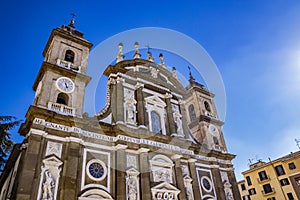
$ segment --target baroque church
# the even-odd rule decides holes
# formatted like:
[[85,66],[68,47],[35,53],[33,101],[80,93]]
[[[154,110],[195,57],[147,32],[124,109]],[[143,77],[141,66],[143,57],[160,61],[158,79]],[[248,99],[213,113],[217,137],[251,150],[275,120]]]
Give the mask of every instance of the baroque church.
[[133,44],[135,49],[132,59],[124,59],[121,42],[116,53],[116,62],[105,69],[104,74],[107,78],[106,100],[105,107],[91,117],[83,112],[85,89],[91,79],[87,74],[88,58],[92,45],[89,41],[85,39],[83,33],[75,29],[73,19],[69,24],[53,29],[43,52],[44,59],[33,85],[35,97],[27,112],[25,121],[18,131],[24,138],[23,143],[15,145],[0,179],[0,199],[39,200],[151,200],[240,200],[240,195],[237,187],[232,160],[236,156],[228,153],[222,130],[223,122],[219,119],[214,102],[214,95],[190,75],[189,85],[185,88],[177,77],[175,68],[169,71],[164,62],[162,53],[159,57],[160,62],[157,64],[149,51],[147,59],[142,59],[139,50],[138,43]]

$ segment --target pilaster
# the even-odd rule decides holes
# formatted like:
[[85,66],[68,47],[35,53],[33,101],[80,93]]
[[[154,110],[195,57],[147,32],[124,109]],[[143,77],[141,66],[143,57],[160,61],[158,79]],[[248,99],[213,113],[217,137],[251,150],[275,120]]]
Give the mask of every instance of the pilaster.
[[151,196],[150,179],[151,174],[150,172],[148,158],[148,153],[149,149],[143,148],[142,148],[138,151],[140,151],[140,167],[141,185],[141,199],[144,200],[151,200]]
[[187,119],[188,116],[189,117],[186,112],[185,107],[182,100],[180,98],[178,102],[179,104],[179,106],[181,113],[182,116],[187,116],[187,117],[183,117],[181,118],[182,120],[183,130],[184,136],[185,138],[189,138],[191,136],[186,135],[189,133],[189,129],[187,123],[188,125]]
[[213,180],[215,184],[214,185],[218,198],[222,199],[226,199],[224,189],[223,184],[219,184],[217,183],[222,183],[221,175],[220,172],[219,168],[215,167],[213,168],[211,168],[212,176]]
[[142,91],[143,87],[144,86],[140,85],[139,86],[136,90],[137,106],[137,116],[138,114],[137,118],[138,126],[146,126],[145,120],[145,116],[147,115],[145,111],[145,107],[143,99],[144,99],[143,97],[143,93]]
[[126,154],[125,150],[127,147],[126,145],[122,145],[120,144],[116,146],[116,178],[115,182],[118,184],[115,184],[116,188],[116,200],[125,200],[126,198]]
[[60,199],[75,199],[77,198],[77,194],[76,187],[78,181],[77,180],[79,175],[78,175],[80,160],[80,154],[81,144],[80,144],[76,142],[68,142],[66,145],[66,151],[64,155],[64,163],[62,172],[61,185],[59,192],[60,194]]
[[116,106],[115,104],[116,112],[116,122],[124,122],[124,111],[123,104],[124,106],[123,97],[124,99],[123,83],[124,79],[121,78],[117,78],[117,81],[115,89],[116,89]]
[[175,124],[173,116],[171,100],[172,96],[171,94],[166,94],[165,96],[166,108],[168,123],[165,124],[169,127],[165,130],[167,130],[167,135],[177,134],[175,133],[177,132],[176,129]]
[[196,200],[200,199],[199,200],[201,199],[200,193],[200,190],[197,176],[196,167],[195,165],[196,159],[189,159],[188,162],[189,160],[189,165],[191,177],[193,180],[192,184],[193,188],[194,199]]
[[178,189],[182,192],[179,193],[179,200],[185,200],[187,199],[186,190],[184,183],[182,171],[181,167],[180,158],[183,156],[179,155],[174,155],[173,157],[172,155],[172,159],[175,163],[175,164],[174,168],[175,166],[176,181]]
[[[38,160],[42,151],[41,152],[41,148],[42,136],[31,135],[28,139],[28,146],[24,153],[25,153],[24,158],[22,162],[22,168],[21,172],[20,177],[22,177],[17,180],[18,184],[16,199],[28,200],[34,198],[32,195],[36,194],[34,193],[36,192],[31,189],[39,184],[37,182],[38,176],[37,174],[40,170],[36,168],[39,167]],[[23,177],[26,177],[26,179],[24,178]]]
[[241,197],[239,192],[238,185],[234,183],[236,183],[235,173],[234,175],[234,171],[233,169],[229,171],[228,172],[228,176],[229,182],[230,182],[232,186],[232,190],[233,196],[235,200],[241,200]]

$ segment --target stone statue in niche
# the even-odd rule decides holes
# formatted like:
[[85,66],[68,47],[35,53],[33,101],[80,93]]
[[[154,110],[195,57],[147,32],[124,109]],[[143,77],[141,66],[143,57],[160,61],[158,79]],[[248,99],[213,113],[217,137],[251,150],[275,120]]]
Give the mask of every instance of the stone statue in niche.
[[226,199],[227,200],[234,200],[231,188],[231,184],[226,180],[224,184],[224,188]]
[[150,71],[151,75],[153,78],[157,78],[158,76],[159,69],[158,71],[156,68],[150,67]]
[[126,122],[131,124],[135,124],[136,120],[136,105],[137,101],[134,98],[134,93],[133,91],[126,88],[125,87],[124,95],[125,93],[124,99],[125,113],[126,111],[125,116]]
[[134,102],[132,101],[128,101],[126,102],[126,106],[127,122],[129,123],[133,123],[135,122],[134,117],[136,112],[136,108]]
[[177,130],[177,134],[182,136],[183,134],[182,125],[182,121],[181,119],[182,115],[177,111],[176,110],[173,114],[174,122],[175,120]]
[[191,187],[190,187],[186,188],[186,189],[188,200],[193,200],[193,193],[192,195],[193,192]]
[[220,174],[221,174],[221,178],[223,183],[225,195],[226,196],[226,200],[234,200],[231,187],[232,187],[232,186],[229,181],[227,173],[223,171],[221,171]]
[[130,175],[128,179],[128,200],[137,200],[137,188],[136,179],[134,177]]
[[45,180],[43,184],[43,192],[42,199],[45,200],[53,200],[53,195],[52,188],[56,187],[55,186],[55,183],[51,173],[47,170],[46,172],[45,170]]

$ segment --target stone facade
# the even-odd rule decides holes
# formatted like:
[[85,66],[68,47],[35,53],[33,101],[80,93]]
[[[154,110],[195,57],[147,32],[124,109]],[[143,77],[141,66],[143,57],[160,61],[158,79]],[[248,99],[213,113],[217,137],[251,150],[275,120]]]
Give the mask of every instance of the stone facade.
[[141,59],[138,50],[138,43],[135,44],[134,59],[125,60],[122,51],[122,44],[120,44],[116,64],[107,67],[104,74],[108,77],[106,103],[105,107],[91,118],[83,114],[84,92],[90,78],[86,75],[88,54],[92,44],[83,38],[83,34],[75,29],[72,20],[69,25],[53,30],[43,53],[45,59],[32,88],[37,92],[33,104],[28,110],[25,123],[21,126],[19,131],[25,138],[22,144],[16,146],[0,179],[1,199],[36,199],[40,200],[69,199],[90,200],[94,199],[141,200],[193,200],[204,199],[239,200],[240,198],[231,161],[236,155],[228,153],[222,131],[223,122],[219,120],[213,99],[214,95],[190,76],[190,83],[186,88],[178,81],[175,68],[170,72],[163,61],[164,56],[160,55],[161,64],[154,63],[150,53],[147,60]]

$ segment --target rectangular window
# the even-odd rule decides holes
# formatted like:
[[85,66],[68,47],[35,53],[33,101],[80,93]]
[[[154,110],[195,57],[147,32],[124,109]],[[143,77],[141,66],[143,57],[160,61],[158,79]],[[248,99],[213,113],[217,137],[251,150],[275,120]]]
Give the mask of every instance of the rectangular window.
[[242,197],[242,200],[251,200],[250,196],[248,195],[246,195]]
[[281,186],[289,185],[290,184],[288,179],[286,178],[282,179],[280,181]]
[[241,189],[242,191],[246,190],[245,184],[241,184]]
[[279,165],[275,167],[275,169],[278,177],[279,176],[286,174],[285,173],[284,169],[282,165]]
[[290,170],[292,170],[296,169],[296,167],[294,163],[294,162],[288,164]]
[[273,191],[270,184],[266,184],[264,185],[263,186],[264,194],[267,194],[273,192]]
[[295,181],[298,186],[300,186],[300,178],[296,178]]
[[250,189],[248,191],[250,196],[251,195],[255,195],[256,193],[256,192],[255,188]]
[[267,198],[267,200],[276,200],[275,197],[269,197],[271,198]]
[[258,173],[260,180],[261,181],[269,179],[268,178],[268,177],[265,171],[262,171]]
[[288,199],[289,200],[294,200],[294,198],[292,194],[293,193],[287,193]]
[[246,179],[248,186],[251,186],[252,184],[251,180],[249,176],[247,176]]

